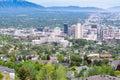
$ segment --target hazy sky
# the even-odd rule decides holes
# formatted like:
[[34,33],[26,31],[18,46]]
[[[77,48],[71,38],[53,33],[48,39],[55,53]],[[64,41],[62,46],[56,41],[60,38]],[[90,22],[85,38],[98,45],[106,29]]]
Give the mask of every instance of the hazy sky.
[[82,6],[82,7],[86,6],[97,7],[106,8],[115,6],[119,6],[120,4],[120,0],[26,0],[29,1],[33,2],[39,4],[40,4],[44,6],[67,6],[71,5],[76,6]]

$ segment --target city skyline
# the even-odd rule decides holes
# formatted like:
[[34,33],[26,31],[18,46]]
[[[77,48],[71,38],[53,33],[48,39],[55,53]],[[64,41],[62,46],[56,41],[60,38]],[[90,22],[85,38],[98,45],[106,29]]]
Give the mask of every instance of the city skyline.
[[28,1],[42,5],[46,7],[55,6],[74,6],[87,7],[93,7],[104,8],[104,9],[116,6],[119,6],[120,2],[119,0],[103,0],[105,1],[101,0],[97,1],[99,0],[65,0],[67,1],[63,0],[26,0]]

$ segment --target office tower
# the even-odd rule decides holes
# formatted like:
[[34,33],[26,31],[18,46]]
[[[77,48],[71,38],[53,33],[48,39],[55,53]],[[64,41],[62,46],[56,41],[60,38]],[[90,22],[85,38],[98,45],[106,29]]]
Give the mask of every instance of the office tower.
[[97,41],[102,41],[103,39],[103,28],[107,26],[103,26],[99,25],[97,27]]
[[91,25],[92,30],[93,28],[96,29],[97,29],[97,25]]
[[37,28],[37,32],[38,31],[42,32],[43,30],[43,28]]
[[79,23],[78,23],[75,28],[75,39],[82,39],[83,37],[83,28],[81,24]]
[[68,24],[64,24],[64,33],[67,34],[68,34]]
[[54,30],[54,34],[56,35],[60,35],[61,33],[61,29],[59,27],[55,27]]
[[50,32],[50,28],[48,27],[44,27],[43,32]]
[[73,38],[75,38],[75,29],[76,25],[72,25],[70,28],[69,35]]

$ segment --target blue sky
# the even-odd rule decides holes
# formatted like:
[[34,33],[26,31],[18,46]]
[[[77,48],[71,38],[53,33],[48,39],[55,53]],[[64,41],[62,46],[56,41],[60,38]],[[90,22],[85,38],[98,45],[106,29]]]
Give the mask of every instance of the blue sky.
[[43,5],[44,6],[48,7],[49,6],[70,6],[68,5],[79,6],[83,7],[86,6],[86,7],[89,6],[93,7],[106,8],[115,6],[119,6],[120,4],[120,0],[26,0],[28,1]]

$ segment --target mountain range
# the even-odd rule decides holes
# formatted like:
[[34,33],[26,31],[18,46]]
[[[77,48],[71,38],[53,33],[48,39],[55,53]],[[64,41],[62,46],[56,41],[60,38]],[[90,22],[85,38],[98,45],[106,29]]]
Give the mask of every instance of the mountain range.
[[[33,8],[31,9],[35,8],[38,9],[53,10],[64,10],[62,11],[66,10],[64,11],[70,10],[85,11],[107,11],[105,9],[94,7],[86,7],[72,6],[61,7],[59,6],[49,7],[45,7],[34,3],[23,0],[0,0],[0,8],[1,10],[8,9],[17,9],[15,10],[19,11],[18,7],[19,8],[21,9],[22,7],[22,10],[29,8],[29,9]],[[118,7],[114,7],[107,9],[110,10],[115,10],[120,11],[120,6],[116,6]]]
[[34,3],[29,2],[24,0],[1,0],[0,3],[0,8],[32,8],[30,7],[34,8],[32,7],[37,8],[43,8],[43,6],[38,5]]
[[91,7],[85,7],[73,6],[69,6],[63,7],[59,6],[55,6],[53,7],[47,7],[47,9],[58,10],[71,10],[84,11],[103,11],[105,10],[101,8]]
[[109,10],[116,11],[120,11],[120,6],[117,6],[109,8]]

